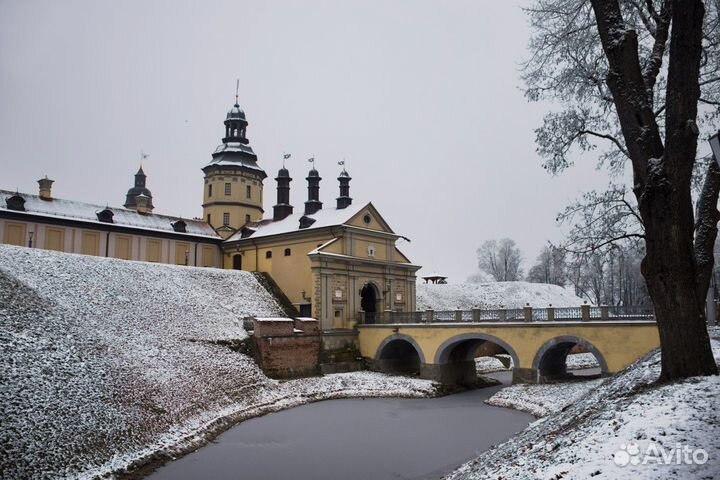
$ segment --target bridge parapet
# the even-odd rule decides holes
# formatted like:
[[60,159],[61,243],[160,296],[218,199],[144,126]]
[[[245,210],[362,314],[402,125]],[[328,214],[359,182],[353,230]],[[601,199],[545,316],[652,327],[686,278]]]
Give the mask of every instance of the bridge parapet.
[[524,322],[558,322],[579,321],[596,322],[619,321],[655,321],[654,313],[651,307],[628,306],[591,306],[586,304],[578,307],[532,307],[528,305],[522,308],[508,309],[503,308],[495,309],[486,309],[476,308],[469,310],[436,311],[432,310],[409,312],[384,311],[380,312],[362,312],[358,314],[357,322],[361,325],[388,325],[467,323]]

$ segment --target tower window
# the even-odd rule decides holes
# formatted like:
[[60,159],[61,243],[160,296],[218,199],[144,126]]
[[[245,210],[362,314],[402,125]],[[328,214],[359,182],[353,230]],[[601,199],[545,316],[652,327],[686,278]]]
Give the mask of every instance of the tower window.
[[251,216],[248,214],[246,214],[245,217],[245,222],[248,223],[251,221]]
[[229,225],[230,221],[230,215],[228,212],[224,212],[226,213],[223,213],[223,225],[225,226]]
[[210,224],[211,224],[211,214],[208,214],[207,217],[207,223]]
[[208,187],[208,197],[212,197],[212,184],[209,184]]
[[230,196],[231,194],[231,183],[225,183],[224,187],[225,189],[225,194],[226,196]]
[[272,251],[268,250],[267,252],[266,250],[265,258],[267,259],[271,259],[272,257]]
[[251,186],[247,185],[246,188],[246,198],[250,199],[251,197]]
[[286,248],[284,251],[284,256],[291,256],[291,250],[290,248]]

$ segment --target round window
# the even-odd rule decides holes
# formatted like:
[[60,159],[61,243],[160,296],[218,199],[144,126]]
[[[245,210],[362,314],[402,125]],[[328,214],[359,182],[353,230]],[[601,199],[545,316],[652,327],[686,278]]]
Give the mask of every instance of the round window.
[[370,224],[371,222],[371,216],[369,214],[365,214],[363,218],[364,223],[366,224]]

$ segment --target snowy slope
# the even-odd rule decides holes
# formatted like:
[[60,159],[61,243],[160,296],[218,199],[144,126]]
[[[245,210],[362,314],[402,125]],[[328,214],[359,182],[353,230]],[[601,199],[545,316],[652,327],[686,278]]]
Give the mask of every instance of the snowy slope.
[[[658,377],[660,370],[660,354],[657,350],[615,376],[602,381],[594,388],[586,391],[587,384],[576,384],[572,393],[563,386],[515,386],[501,391],[493,403],[529,410],[534,405],[540,415],[555,412],[535,422],[527,429],[504,443],[492,448],[446,477],[453,480],[508,479],[636,479],[720,479],[720,413],[717,408],[717,401],[720,396],[720,377],[699,377],[661,386],[651,385]],[[675,455],[684,447],[694,450],[703,449],[707,454],[705,463],[677,462],[674,455],[670,464],[660,464],[659,457],[646,457],[648,451]],[[714,330],[712,341],[716,362],[720,362],[720,332]],[[573,398],[552,400],[553,389],[557,390],[554,394]]]
[[417,284],[417,308],[421,310],[431,308],[438,311],[459,309],[467,310],[477,306],[490,309],[498,308],[502,305],[507,308],[520,308],[529,303],[532,307],[546,307],[551,304],[557,307],[576,307],[582,304],[583,300],[575,295],[571,290],[555,285],[524,282],[491,282],[476,284],[471,283],[453,284]]
[[390,395],[427,396],[435,390],[432,382],[391,378],[373,373],[280,383],[266,378],[250,358],[213,342],[246,338],[242,325],[243,316],[282,316],[281,308],[251,274],[245,272],[141,263],[0,245],[0,419],[0,478],[92,477],[151,460],[161,454],[174,454],[204,441],[205,435],[233,421],[318,399],[358,395]]

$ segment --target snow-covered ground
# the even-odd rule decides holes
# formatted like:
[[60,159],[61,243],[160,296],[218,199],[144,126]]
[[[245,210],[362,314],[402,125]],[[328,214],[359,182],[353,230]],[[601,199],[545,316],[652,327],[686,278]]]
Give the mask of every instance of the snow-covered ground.
[[[660,369],[660,354],[657,350],[615,376],[604,380],[560,385],[514,386],[503,390],[491,398],[490,403],[524,410],[539,415],[547,415],[511,439],[486,451],[444,478],[453,480],[498,479],[635,479],[720,479],[720,414],[716,405],[720,395],[720,377],[699,377],[661,386],[651,385],[658,377]],[[720,362],[720,332],[715,328],[711,333],[716,362]]]
[[485,402],[491,405],[512,408],[523,411],[539,417],[543,417],[560,411],[564,408],[582,398],[591,390],[598,386],[604,380],[596,380],[534,385],[526,384],[518,384],[502,389]]
[[243,272],[134,262],[0,245],[0,419],[0,477],[14,478],[90,477],[105,474],[192,446],[209,434],[233,421],[314,400],[350,396],[429,396],[436,386],[431,382],[365,373],[332,376],[280,383],[266,378],[252,360],[220,343],[245,339],[242,317],[283,315],[280,306],[250,273]]
[[454,309],[468,310],[477,306],[481,308],[494,309],[504,306],[506,308],[520,308],[528,304],[536,308],[545,307],[551,304],[556,307],[577,307],[583,304],[583,300],[575,295],[573,291],[556,285],[524,282],[495,282],[475,284],[471,283],[451,284],[418,284],[416,289],[417,293],[416,305],[419,310],[430,308],[439,311],[456,310]]

